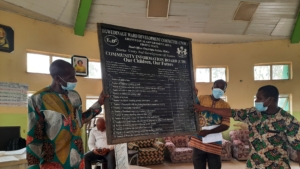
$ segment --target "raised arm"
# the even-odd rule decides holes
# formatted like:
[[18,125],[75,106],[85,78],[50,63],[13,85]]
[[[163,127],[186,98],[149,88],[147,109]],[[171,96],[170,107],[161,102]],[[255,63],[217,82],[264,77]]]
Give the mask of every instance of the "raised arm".
[[[223,117],[220,126],[217,127],[211,130],[201,130],[199,133],[199,135],[204,137],[209,134],[218,133],[220,133],[229,129],[230,123],[230,118],[228,117]],[[228,105],[226,105],[225,109],[228,108],[226,109],[230,109],[230,106]]]
[[101,107],[104,103],[105,99],[109,97],[108,95],[104,95],[102,91],[97,102],[92,105],[92,107],[91,107],[86,111],[82,113],[82,119],[83,123],[87,123],[93,118],[99,114],[101,113],[102,109]]
[[255,108],[239,109],[220,108],[213,108],[205,107],[195,104],[194,106],[195,112],[209,111],[213,113],[217,114],[225,118],[227,118],[232,117],[235,121],[239,121],[247,124],[251,124],[252,122],[251,118],[252,119],[257,116],[257,113]]
[[82,121],[83,123],[87,123],[93,118],[102,112],[101,104],[97,102],[95,102],[88,110],[82,113]]
[[232,114],[231,109],[227,108],[216,108],[204,107],[200,105],[196,104],[194,104],[194,108],[196,112],[208,111],[219,115],[223,117],[232,117]]

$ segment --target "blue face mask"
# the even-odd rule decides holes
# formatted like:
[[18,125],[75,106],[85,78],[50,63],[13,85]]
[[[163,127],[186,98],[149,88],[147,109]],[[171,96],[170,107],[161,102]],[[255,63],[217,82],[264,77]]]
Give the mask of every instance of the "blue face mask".
[[[256,110],[262,112],[267,110],[268,109],[268,105],[267,107],[264,107],[264,102],[255,102],[255,106]],[[267,101],[269,98],[266,100]]]
[[264,107],[264,102],[255,102],[255,106],[256,110],[262,112],[262,111],[266,111],[268,108],[269,107]]
[[67,86],[66,87],[62,85],[61,86],[63,90],[67,90],[67,91],[71,90],[75,90],[73,89],[75,88],[77,83],[75,82],[68,82],[65,81],[59,76],[65,83],[67,83]]
[[213,88],[212,95],[213,93],[214,98],[219,99],[224,95],[224,91],[222,89],[218,88]]

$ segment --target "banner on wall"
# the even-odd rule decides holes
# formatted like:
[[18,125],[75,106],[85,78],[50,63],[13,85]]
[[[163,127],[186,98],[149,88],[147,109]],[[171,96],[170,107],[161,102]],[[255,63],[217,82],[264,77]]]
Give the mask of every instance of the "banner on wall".
[[24,84],[17,83],[1,82],[0,83],[0,106],[22,106],[26,107],[28,103],[28,99],[27,95],[28,91],[28,85]]

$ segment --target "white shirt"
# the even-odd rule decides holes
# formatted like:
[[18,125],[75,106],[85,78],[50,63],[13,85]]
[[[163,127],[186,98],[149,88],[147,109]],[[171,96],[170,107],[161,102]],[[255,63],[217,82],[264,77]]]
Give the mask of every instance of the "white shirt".
[[98,149],[106,148],[112,150],[114,149],[114,146],[112,145],[108,145],[107,142],[106,131],[101,132],[101,131],[98,130],[97,127],[95,127],[91,129],[88,141],[89,150],[92,151],[97,148]]

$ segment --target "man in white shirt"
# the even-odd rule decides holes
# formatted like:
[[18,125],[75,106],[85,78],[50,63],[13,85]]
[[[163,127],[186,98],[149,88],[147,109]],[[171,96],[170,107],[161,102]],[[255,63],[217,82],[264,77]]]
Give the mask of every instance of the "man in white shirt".
[[90,152],[89,152],[84,155],[85,165],[85,169],[91,169],[91,163],[97,160],[104,159],[106,159],[108,169],[115,169],[116,167],[115,159],[114,146],[112,145],[108,145],[107,142],[106,133],[106,129],[105,120],[102,118],[98,118],[100,119],[97,119],[96,127],[93,128],[90,132],[88,143],[89,148]]

